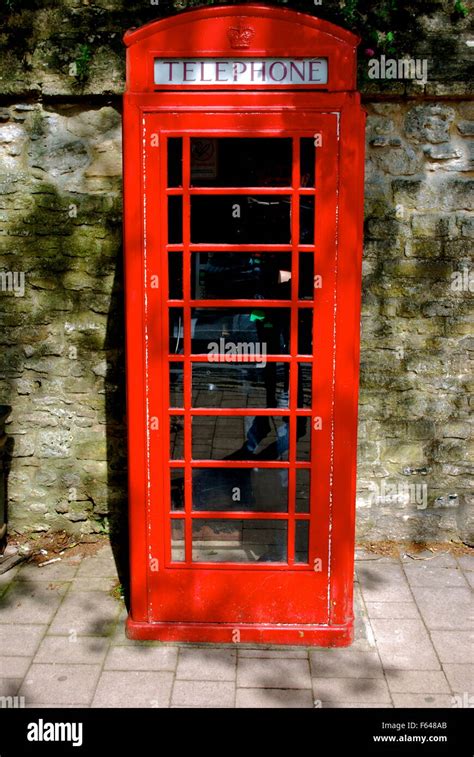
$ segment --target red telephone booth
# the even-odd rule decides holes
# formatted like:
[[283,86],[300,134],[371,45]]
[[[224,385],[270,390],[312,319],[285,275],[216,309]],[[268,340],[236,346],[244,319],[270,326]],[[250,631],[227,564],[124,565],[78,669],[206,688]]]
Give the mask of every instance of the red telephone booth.
[[126,628],[131,638],[194,641],[345,645],[352,640],[352,601],[363,191],[364,117],[356,87],[356,36],[331,24],[291,10],[255,5],[201,8],[127,32],[127,88],[124,105],[125,227],[131,579],[131,609]]

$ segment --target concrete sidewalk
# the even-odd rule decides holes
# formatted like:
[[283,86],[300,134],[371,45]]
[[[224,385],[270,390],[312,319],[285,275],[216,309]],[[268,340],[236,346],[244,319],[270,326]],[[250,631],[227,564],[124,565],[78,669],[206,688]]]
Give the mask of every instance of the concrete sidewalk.
[[440,553],[423,555],[424,559],[378,557],[358,550],[356,566],[356,641],[350,648],[334,649],[229,645],[194,645],[129,641],[124,634],[125,609],[122,601],[110,595],[118,579],[111,548],[104,545],[95,556],[68,558],[40,569],[31,562],[0,576],[0,697],[24,697],[25,707],[316,707],[425,707],[442,708],[474,706],[472,643],[471,590],[474,580],[474,557]]

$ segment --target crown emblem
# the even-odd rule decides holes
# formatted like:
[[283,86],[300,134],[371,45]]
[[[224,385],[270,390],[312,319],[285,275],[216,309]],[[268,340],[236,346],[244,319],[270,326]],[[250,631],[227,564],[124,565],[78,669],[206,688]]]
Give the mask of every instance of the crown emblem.
[[252,40],[255,35],[255,30],[249,26],[240,25],[236,27],[230,27],[228,30],[228,36],[232,49],[245,49],[249,47]]

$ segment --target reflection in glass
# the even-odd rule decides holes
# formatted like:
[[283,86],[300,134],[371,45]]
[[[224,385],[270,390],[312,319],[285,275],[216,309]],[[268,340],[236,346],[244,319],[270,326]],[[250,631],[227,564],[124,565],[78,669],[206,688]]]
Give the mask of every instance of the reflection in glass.
[[313,300],[314,296],[314,260],[313,253],[299,253],[299,292],[298,297],[302,300]]
[[174,460],[178,459],[180,460],[184,458],[184,416],[170,416],[170,458]]
[[168,187],[177,187],[182,186],[182,138],[168,138]]
[[288,471],[284,469],[255,468],[197,468],[192,471],[192,510],[241,511],[266,512],[287,512],[288,506]]
[[298,403],[297,401],[298,408],[310,408],[312,405],[312,364],[308,363],[298,363]]
[[298,513],[310,513],[310,469],[296,469],[296,494],[295,511]]
[[[289,439],[288,428],[288,417],[274,416],[193,416],[192,421],[192,455],[194,460],[287,460]],[[307,422],[306,417],[297,420]]]
[[191,312],[192,324],[192,353],[197,354],[207,353],[212,363],[215,354],[233,354],[241,362],[246,362],[254,356],[263,363],[266,355],[289,354],[290,309],[284,308],[269,308],[259,307],[257,302],[255,308],[193,308]]
[[309,521],[296,521],[295,528],[295,563],[308,563],[309,557]]
[[192,363],[192,407],[243,407],[266,408],[288,408],[288,378],[289,364],[270,362],[263,366],[252,364],[232,363],[206,363]]
[[[248,253],[240,252],[193,252],[191,261],[192,281],[191,287],[193,299],[291,299],[291,255],[287,253],[257,252]],[[312,297],[312,272],[309,290]]]
[[169,308],[169,348],[170,354],[181,354],[183,350],[184,324],[183,326],[183,308]]
[[185,536],[184,519],[173,519],[171,522],[171,557],[172,561],[181,562],[185,560]]
[[191,196],[191,239],[192,243],[286,244],[290,242],[290,196],[260,195],[256,196],[234,195],[211,196]]
[[168,240],[169,244],[178,244],[182,243],[182,196],[168,196]]
[[183,363],[173,362],[169,364],[170,392],[170,407],[180,408],[183,407]]
[[300,145],[301,187],[315,187],[315,151],[314,136],[310,137],[301,138]]
[[192,532],[193,544],[192,549],[193,561],[200,562],[234,562],[238,563],[269,562],[287,562],[287,520],[227,520],[195,519],[193,523]]
[[310,460],[311,440],[311,417],[297,417],[297,440],[296,459],[299,461],[305,462]]
[[184,468],[170,468],[171,486],[171,511],[184,511]]
[[292,138],[232,138],[224,137],[219,139],[191,138],[191,170],[192,186],[242,187],[247,186],[291,186],[292,148]]

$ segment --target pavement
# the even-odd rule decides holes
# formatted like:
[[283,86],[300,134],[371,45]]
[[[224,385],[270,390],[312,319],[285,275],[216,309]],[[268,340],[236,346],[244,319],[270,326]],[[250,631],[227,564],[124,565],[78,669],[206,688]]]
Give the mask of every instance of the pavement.
[[0,706],[64,707],[207,707],[334,708],[474,707],[474,670],[472,648],[471,588],[474,583],[474,556],[456,557],[448,552],[419,554],[418,559],[382,557],[358,549],[356,560],[355,608],[356,614],[355,641],[351,647],[338,649],[242,645],[199,645],[129,641],[124,634],[125,604],[111,591],[117,584],[117,572],[111,547],[107,543],[94,556],[66,558],[39,569],[35,563],[22,564],[0,576]]

